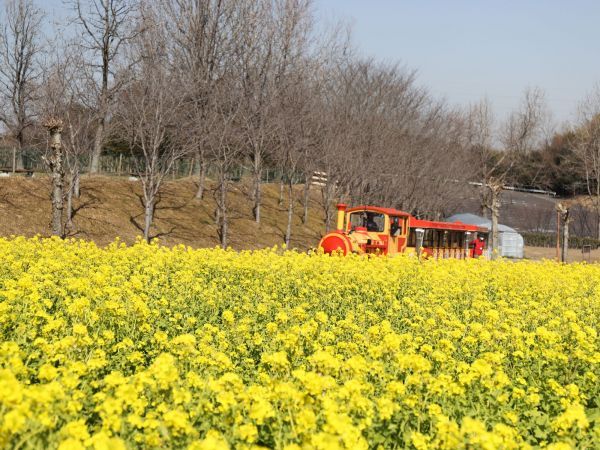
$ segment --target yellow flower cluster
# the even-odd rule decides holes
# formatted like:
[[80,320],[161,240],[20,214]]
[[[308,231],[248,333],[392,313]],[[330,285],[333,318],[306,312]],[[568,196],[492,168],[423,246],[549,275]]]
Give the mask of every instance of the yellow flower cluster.
[[410,257],[334,257],[274,249],[241,253],[216,249],[167,248],[141,242],[129,247],[117,242],[103,249],[89,242],[14,238],[0,240],[0,448],[116,449],[153,448],[226,449],[230,448],[325,449],[409,448],[440,449],[600,448],[600,267],[595,265],[471,260],[419,261]]

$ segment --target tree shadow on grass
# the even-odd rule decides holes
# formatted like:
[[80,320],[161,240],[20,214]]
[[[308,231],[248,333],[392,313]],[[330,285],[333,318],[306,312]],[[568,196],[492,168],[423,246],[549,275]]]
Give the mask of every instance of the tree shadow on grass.
[[[154,228],[157,221],[168,222],[168,219],[161,218],[158,212],[169,210],[179,210],[187,206],[187,202],[171,206],[160,206],[164,196],[159,192],[157,198],[154,209],[153,220]],[[144,232],[143,222],[140,224],[140,217],[145,220],[145,207],[143,195],[138,193],[135,193],[142,211],[138,214],[134,215],[130,213],[129,217],[129,221],[136,229],[142,233]],[[168,231],[160,231],[150,235],[149,240],[171,235],[180,228],[176,225],[172,225]]]

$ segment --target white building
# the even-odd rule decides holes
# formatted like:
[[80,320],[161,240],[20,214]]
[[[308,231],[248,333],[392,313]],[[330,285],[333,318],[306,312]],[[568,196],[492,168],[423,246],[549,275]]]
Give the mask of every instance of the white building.
[[[524,238],[514,229],[505,225],[500,224],[498,225],[499,237],[499,252],[501,256],[513,258],[523,258],[524,254]],[[444,219],[448,222],[454,222],[458,221],[467,224],[475,225],[486,228],[491,232],[491,220],[471,213],[459,213]],[[489,239],[491,240],[491,234]]]

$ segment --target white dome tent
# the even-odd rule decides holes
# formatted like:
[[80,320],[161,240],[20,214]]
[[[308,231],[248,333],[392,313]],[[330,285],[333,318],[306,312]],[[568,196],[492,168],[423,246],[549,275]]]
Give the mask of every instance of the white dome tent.
[[[499,252],[501,256],[513,258],[523,258],[524,254],[524,238],[514,229],[505,225],[499,224],[498,226],[499,238]],[[446,218],[445,221],[450,222],[454,222],[458,221],[466,224],[470,224],[487,228],[491,232],[491,220],[471,213],[459,213]]]

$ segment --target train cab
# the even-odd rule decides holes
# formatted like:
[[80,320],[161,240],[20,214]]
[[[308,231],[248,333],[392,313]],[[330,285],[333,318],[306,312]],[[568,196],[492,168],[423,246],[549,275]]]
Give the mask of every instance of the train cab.
[[339,252],[343,254],[353,253],[378,254],[390,255],[403,252],[406,246],[408,233],[408,227],[410,215],[402,211],[389,208],[384,208],[373,206],[359,206],[347,209],[345,204],[338,204],[337,229],[323,237],[318,245],[327,253]]

